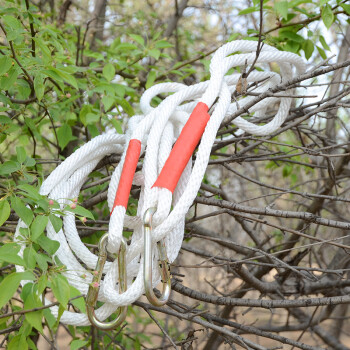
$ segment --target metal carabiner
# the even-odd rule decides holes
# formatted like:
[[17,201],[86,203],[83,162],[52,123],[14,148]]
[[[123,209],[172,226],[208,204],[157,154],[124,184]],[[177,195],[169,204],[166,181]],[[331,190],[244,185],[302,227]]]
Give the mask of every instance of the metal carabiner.
[[[97,300],[104,266],[107,259],[107,250],[108,234],[104,234],[100,240],[99,245],[99,253],[95,272],[86,297],[86,303],[87,315],[92,325],[97,328],[104,330],[110,330],[115,328],[122,324],[126,317],[127,313],[127,306],[118,307],[119,314],[115,320],[108,322],[103,322],[98,319],[95,314],[95,307]],[[119,289],[119,292],[122,293],[126,291],[127,287],[126,262],[126,243],[122,240],[119,251],[118,256]]]
[[170,271],[169,264],[166,252],[165,244],[164,240],[159,241],[157,244],[159,255],[159,265],[161,276],[161,281],[163,286],[162,290],[162,294],[159,299],[153,292],[152,279],[152,262],[153,258],[152,249],[152,217],[156,209],[154,208],[150,208],[145,212],[143,222],[144,220],[144,281],[145,293],[149,302],[155,306],[162,306],[167,303],[170,296],[171,288]]

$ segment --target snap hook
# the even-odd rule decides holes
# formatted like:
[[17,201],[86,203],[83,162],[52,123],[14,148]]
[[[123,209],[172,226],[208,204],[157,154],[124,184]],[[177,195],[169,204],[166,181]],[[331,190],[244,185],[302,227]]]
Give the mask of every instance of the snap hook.
[[[107,252],[108,234],[104,234],[100,240],[99,245],[99,252],[96,267],[96,272],[93,276],[92,283],[90,284],[86,299],[86,306],[88,319],[94,327],[104,330],[111,330],[121,325],[125,319],[127,314],[127,306],[122,306],[117,309],[118,315],[115,320],[108,322],[103,322],[98,319],[95,314],[95,308],[97,300],[104,266],[107,259]],[[125,292],[127,288],[126,259],[126,244],[122,239],[118,255],[119,291],[121,293]]]
[[152,280],[152,262],[153,258],[152,249],[152,217],[157,208],[151,207],[145,212],[143,222],[144,220],[144,281],[145,293],[149,302],[155,306],[162,306],[166,304],[169,299],[171,290],[171,282],[170,277],[169,264],[166,252],[165,241],[163,239],[157,243],[158,250],[159,256],[159,265],[161,277],[162,287],[162,294],[159,298],[155,295],[153,291]]

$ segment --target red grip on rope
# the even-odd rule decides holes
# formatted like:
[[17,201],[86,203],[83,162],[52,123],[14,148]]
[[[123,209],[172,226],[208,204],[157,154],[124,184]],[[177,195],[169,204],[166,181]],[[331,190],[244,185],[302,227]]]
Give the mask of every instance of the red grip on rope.
[[112,212],[115,207],[121,205],[127,208],[128,201],[133,179],[136,169],[141,150],[141,142],[136,139],[132,139],[129,143],[124,163],[116,194],[113,207]]
[[157,187],[166,188],[172,192],[174,191],[183,171],[194,151],[201,137],[211,116],[207,113],[209,108],[205,103],[199,102],[194,109],[183,129],[160,173],[156,181],[152,187]]

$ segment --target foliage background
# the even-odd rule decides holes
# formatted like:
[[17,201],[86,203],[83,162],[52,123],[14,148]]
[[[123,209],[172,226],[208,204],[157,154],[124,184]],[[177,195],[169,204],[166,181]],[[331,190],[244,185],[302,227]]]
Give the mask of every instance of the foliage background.
[[[66,348],[116,349],[169,348],[169,337],[182,349],[230,349],[237,342],[232,333],[236,332],[266,347],[279,346],[312,349],[322,345],[328,348],[349,349],[348,304],[338,306],[324,305],[307,308],[264,310],[220,305],[214,302],[192,300],[179,286],[173,294],[176,313],[185,310],[183,320],[162,313],[153,313],[164,333],[153,323],[146,304],[130,307],[128,320],[122,331],[105,333],[86,327],[67,327],[58,323],[43,305],[41,295],[48,295],[63,308],[72,307],[84,311],[84,301],[61,273],[64,268],[53,257],[58,243],[45,237],[45,227],[49,220],[58,232],[63,222],[52,213],[59,211],[58,204],[38,194],[40,185],[50,172],[79,146],[108,129],[124,132],[127,119],[139,111],[138,102],[145,89],[159,82],[176,81],[192,84],[209,78],[208,69],[211,53],[223,43],[237,39],[259,40],[259,1],[201,1],[193,0],[141,1],[1,0],[0,5],[0,223],[1,244],[0,251],[0,308],[0,345],[9,349]],[[251,299],[264,298],[288,300],[302,296],[338,296],[348,294],[348,252],[343,248],[328,244],[304,247],[311,239],[297,237],[283,227],[324,239],[337,237],[345,245],[350,243],[346,230],[303,221],[302,217],[284,220],[277,216],[268,218],[247,212],[245,216],[229,209],[224,202],[247,203],[252,207],[273,207],[288,211],[308,212],[348,224],[349,136],[348,63],[340,69],[307,81],[298,89],[299,93],[318,97],[296,99],[289,121],[290,130],[245,150],[258,139],[238,132],[234,125],[221,129],[209,169],[197,202],[189,216],[183,250],[172,269],[174,282],[178,275],[189,288],[209,294]],[[330,63],[349,62],[350,30],[349,24],[350,5],[348,1],[324,1],[293,0],[289,1],[263,1],[262,39],[269,45],[299,54],[307,60],[310,69],[317,64],[330,65],[325,60],[335,54]],[[105,200],[109,177],[119,158],[111,155],[96,168],[77,201],[77,206],[64,208],[75,213],[80,234],[84,242],[93,250],[108,224],[108,209]],[[227,259],[241,259],[258,255],[247,248],[254,247],[268,254],[286,249],[287,253],[278,256],[290,266],[308,269],[321,281],[328,282],[303,294],[299,285],[305,282],[302,277],[282,269],[268,256],[264,262],[271,268],[257,265],[244,265],[248,275],[244,275],[236,265],[226,265]],[[30,228],[20,232],[27,244],[23,258],[18,257],[19,246],[11,242],[19,216]],[[239,330],[238,325],[228,324],[231,334],[213,330],[210,324],[215,321],[218,327],[225,328],[223,321],[212,319],[216,315],[254,328]],[[291,120],[307,115],[303,105],[311,108],[322,107],[298,125],[292,125]],[[135,213],[138,193],[134,190],[130,212]],[[15,273],[14,264],[24,265],[26,273]],[[21,290],[20,283],[23,278],[34,281]],[[192,311],[176,308],[176,302],[186,304]],[[198,322],[198,311],[210,325]],[[330,97],[337,98],[333,104],[324,105]],[[238,151],[242,158],[233,158]],[[239,249],[232,242],[242,244]],[[284,335],[278,339],[270,335]]]

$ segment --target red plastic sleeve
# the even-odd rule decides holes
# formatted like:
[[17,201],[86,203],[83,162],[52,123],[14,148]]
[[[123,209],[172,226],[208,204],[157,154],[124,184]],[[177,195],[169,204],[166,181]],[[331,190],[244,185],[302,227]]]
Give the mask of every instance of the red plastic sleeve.
[[112,212],[115,207],[120,205],[126,208],[128,203],[129,196],[133,180],[141,150],[141,142],[136,139],[132,139],[129,143],[124,163],[116,194]]
[[153,187],[157,187],[166,188],[172,192],[174,191],[184,169],[195,149],[201,137],[210,118],[208,111],[208,107],[205,103],[199,102],[193,111],[182,131],[162,169]]

